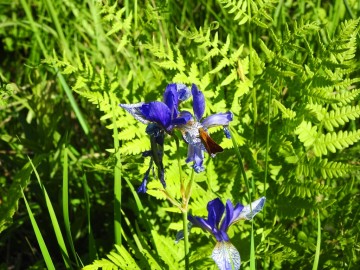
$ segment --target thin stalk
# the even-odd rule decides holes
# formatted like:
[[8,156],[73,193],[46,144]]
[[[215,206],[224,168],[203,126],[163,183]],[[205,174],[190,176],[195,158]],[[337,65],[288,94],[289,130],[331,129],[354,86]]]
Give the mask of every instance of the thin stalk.
[[[266,189],[268,173],[269,159],[268,159],[270,144],[270,128],[271,110],[272,90],[270,87],[269,91],[268,100],[268,106],[267,129],[266,148],[265,159],[264,186],[264,195],[266,198]],[[264,212],[263,216],[263,220],[265,223],[266,217],[266,205],[264,205],[263,212]],[[265,270],[266,268],[266,249],[264,252],[264,261],[263,266]]]
[[186,210],[182,212],[183,218],[183,224],[184,240],[185,264],[185,269],[188,270],[189,268],[189,247],[188,232],[188,228],[187,223],[188,225],[187,214],[188,216],[187,208]]
[[244,179],[246,185],[248,197],[248,200],[250,204],[250,208],[251,206],[252,198],[249,184],[244,167],[242,160],[242,157],[239,148],[235,139],[233,135],[232,127],[230,127],[229,131],[235,151],[240,167],[240,169]]
[[116,122],[116,105],[114,99],[112,99],[113,121],[113,128],[114,144],[116,163],[114,170],[114,228],[115,244],[121,246],[121,230],[122,232],[121,223],[121,191],[122,187],[121,174],[121,158],[119,144],[118,132]]
[[[249,78],[253,83],[254,78],[253,65],[253,59],[252,54],[253,49],[252,42],[252,31],[250,30],[248,32],[249,52],[250,50],[249,57]],[[253,84],[252,89],[253,109],[254,110],[253,115],[254,125],[256,125],[258,116],[257,113],[257,104],[256,89]],[[248,24],[248,29],[252,29],[251,28],[251,1],[248,1],[247,4],[247,9],[249,17]]]
[[319,259],[320,255],[321,243],[321,224],[319,210],[317,210],[318,223],[317,238],[317,243],[316,247],[315,258],[312,270],[317,270],[318,268]]
[[65,147],[63,150],[63,178],[62,193],[62,197],[63,215],[65,228],[67,239],[69,243],[72,254],[75,259],[77,267],[78,266],[80,266],[79,263],[75,250],[71,232],[71,228],[69,214],[69,195],[68,191],[69,191],[68,185],[69,187],[68,168],[68,149]]
[[96,247],[96,245],[92,230],[91,223],[90,201],[89,196],[89,188],[87,182],[86,175],[84,174],[82,178],[84,193],[85,203],[85,207],[87,215],[86,214],[87,218],[88,236],[88,243],[89,261],[92,261],[98,258]]
[[[234,147],[238,160],[240,167],[241,172],[243,176],[247,189],[248,199],[250,207],[250,211],[252,212],[252,204],[251,206],[252,198],[248,180],[246,174],[242,160],[242,157],[236,141],[231,131],[232,127],[230,127],[229,131]],[[251,270],[255,270],[255,248],[254,243],[253,224],[253,218],[251,221],[252,226],[251,235],[250,259],[250,268]],[[254,183],[252,180],[252,190],[254,190]]]
[[182,175],[181,159],[180,157],[179,150],[180,146],[179,145],[179,141],[178,137],[174,134],[173,136],[175,139],[177,150],[177,158],[179,169],[180,185],[180,192],[184,197],[184,181]]

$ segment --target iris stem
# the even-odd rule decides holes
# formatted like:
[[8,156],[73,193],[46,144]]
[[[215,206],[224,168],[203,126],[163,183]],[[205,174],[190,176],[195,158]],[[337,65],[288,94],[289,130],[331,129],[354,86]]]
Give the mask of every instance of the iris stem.
[[187,217],[187,209],[184,210],[182,214],[183,214],[183,227],[184,239],[184,243],[185,261],[185,269],[188,270],[189,268],[189,255],[188,257],[189,252],[189,248],[188,233],[188,229],[187,222],[188,224]]
[[177,150],[177,158],[179,169],[180,185],[180,191],[184,199],[184,183],[182,175],[182,171],[181,162],[179,151],[180,151],[179,140],[177,136],[175,135],[177,134],[173,134],[174,139],[175,139]]

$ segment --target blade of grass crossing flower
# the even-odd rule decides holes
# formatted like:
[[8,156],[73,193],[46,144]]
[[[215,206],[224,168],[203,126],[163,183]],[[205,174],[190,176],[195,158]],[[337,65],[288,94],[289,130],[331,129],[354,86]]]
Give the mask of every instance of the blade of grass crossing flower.
[[113,121],[113,128],[114,146],[115,150],[116,164],[114,170],[114,224],[115,244],[121,245],[121,192],[122,188],[121,177],[121,158],[119,146],[118,132],[116,124],[116,106],[115,101],[116,100],[112,99]]
[[55,267],[53,263],[50,255],[46,245],[39,228],[31,210],[31,209],[27,201],[24,193],[23,192],[22,187],[21,190],[24,200],[27,210],[31,223],[33,228],[43,257],[46,265],[47,269],[51,270],[55,270]]
[[[247,188],[249,204],[250,206],[250,211],[252,211],[252,207],[251,203],[252,201],[252,197],[249,185],[244,166],[243,167],[242,157],[235,138],[234,135],[236,132],[230,125],[230,133],[234,148],[238,159],[239,165],[241,171]],[[254,243],[253,224],[253,220],[251,220],[252,225],[251,236],[250,257],[250,268],[251,270],[255,270],[255,248]],[[252,188],[254,191],[254,182],[252,178]]]
[[[69,87],[64,78],[57,68],[53,68],[67,96],[77,118],[85,134],[88,135],[89,133],[89,129],[87,123],[80,110]],[[48,54],[40,36],[40,34],[37,27],[32,15],[30,8],[26,0],[20,0],[22,6],[30,23],[32,31],[33,31],[37,42],[39,45],[43,54],[47,59],[48,55]]]
[[87,218],[88,238],[88,242],[89,258],[89,262],[91,262],[98,258],[97,250],[96,249],[96,245],[93,234],[92,230],[91,221],[90,209],[89,190],[89,186],[88,188],[87,181],[85,173],[82,178],[83,185],[84,191],[85,203],[85,207],[87,214]]
[[318,223],[317,234],[317,242],[315,256],[314,262],[312,270],[317,270],[318,268],[319,259],[320,255],[321,243],[321,222],[320,217],[319,210],[317,210],[317,216],[318,220],[317,225]]
[[[246,186],[248,194],[248,200],[251,208],[251,206],[252,198],[249,184],[244,167],[242,160],[242,157],[238,146],[236,140],[234,136],[236,133],[236,131],[232,128],[234,127],[229,126],[230,128],[229,130],[232,141],[235,151],[238,161],[240,169],[244,179]],[[252,212],[252,209],[251,210]]]
[[29,157],[28,158],[29,160],[33,169],[39,184],[42,190],[45,200],[46,206],[48,210],[52,224],[55,234],[65,265],[66,269],[72,269],[67,249],[64,240],[60,227],[51,202],[45,187],[42,183],[40,179],[39,175],[34,165]]
[[69,206],[68,187],[69,183],[68,178],[68,151],[66,147],[63,150],[63,177],[62,194],[63,212],[64,224],[67,238],[73,257],[75,258],[76,264],[79,268],[79,264],[72,237],[71,230],[69,214]]

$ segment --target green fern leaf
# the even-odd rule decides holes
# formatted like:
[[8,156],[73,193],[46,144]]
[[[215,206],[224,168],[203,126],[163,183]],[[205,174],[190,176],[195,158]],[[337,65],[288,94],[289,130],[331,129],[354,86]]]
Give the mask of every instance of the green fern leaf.
[[285,118],[291,119],[295,118],[296,114],[297,113],[292,110],[288,108],[287,108],[282,104],[278,101],[274,99],[273,98],[272,102],[282,113],[282,117]]
[[337,134],[336,132],[332,132],[325,134],[321,134],[316,140],[314,144],[314,152],[316,156],[326,155],[329,149],[329,151],[335,153],[337,149],[338,150],[341,150],[348,147],[353,144],[359,140],[360,140],[360,129],[356,131],[344,131],[344,133],[341,129]]
[[306,147],[313,145],[316,139],[317,132],[317,128],[316,126],[312,126],[310,122],[302,121],[302,122],[297,128],[295,131],[295,134],[297,134],[299,139],[304,145]]
[[323,119],[325,128],[330,131],[333,131],[334,127],[339,127],[340,125],[344,125],[345,123],[360,117],[360,106],[358,105],[356,106],[344,106],[331,111],[327,113],[326,114]]

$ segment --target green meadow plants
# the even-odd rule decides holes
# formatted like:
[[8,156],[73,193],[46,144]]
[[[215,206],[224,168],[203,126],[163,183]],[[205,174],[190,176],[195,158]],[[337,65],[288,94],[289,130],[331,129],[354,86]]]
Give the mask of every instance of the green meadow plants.
[[237,0],[191,1],[85,1],[20,0],[0,2],[0,109],[0,269],[11,269],[333,269],[357,269],[360,262],[359,228],[360,74],[359,50],[360,4],[358,0],[312,1]]

